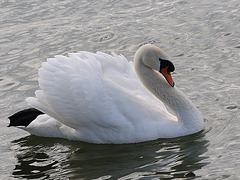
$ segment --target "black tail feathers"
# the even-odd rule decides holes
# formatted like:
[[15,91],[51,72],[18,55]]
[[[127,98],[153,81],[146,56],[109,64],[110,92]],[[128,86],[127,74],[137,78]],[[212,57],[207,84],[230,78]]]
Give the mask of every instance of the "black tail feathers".
[[28,108],[30,109],[25,109],[16,113],[9,117],[8,118],[10,119],[10,123],[8,127],[13,126],[23,126],[27,127],[32,121],[36,119],[38,115],[44,114],[44,113],[34,108]]

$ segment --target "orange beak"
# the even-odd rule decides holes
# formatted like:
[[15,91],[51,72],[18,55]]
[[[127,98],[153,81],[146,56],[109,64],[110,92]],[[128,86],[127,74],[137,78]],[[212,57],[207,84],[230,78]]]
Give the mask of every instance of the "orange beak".
[[171,72],[168,73],[167,71],[168,67],[164,67],[166,68],[162,68],[160,72],[161,72],[169,84],[170,84],[173,88],[175,84],[171,76]]

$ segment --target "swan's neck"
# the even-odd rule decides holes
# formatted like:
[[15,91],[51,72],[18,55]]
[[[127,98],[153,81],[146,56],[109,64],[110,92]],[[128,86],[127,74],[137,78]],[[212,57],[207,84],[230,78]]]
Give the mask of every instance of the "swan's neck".
[[176,87],[171,87],[160,73],[146,66],[140,61],[136,62],[134,62],[136,72],[144,86],[153,94],[172,110],[174,112],[178,119],[179,124],[188,129],[194,132],[196,132],[198,127],[200,131],[203,127],[203,121],[202,117],[200,113],[195,106],[187,96],[180,90]]

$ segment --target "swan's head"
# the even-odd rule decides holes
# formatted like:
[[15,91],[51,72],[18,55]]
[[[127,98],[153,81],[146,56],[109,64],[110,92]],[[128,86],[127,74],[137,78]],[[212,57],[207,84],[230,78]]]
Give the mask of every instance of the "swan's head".
[[161,73],[165,78],[169,84],[173,87],[174,87],[174,83],[175,84],[171,76],[171,71],[172,73],[175,69],[174,65],[173,64],[169,59],[167,55],[159,48],[155,46],[150,44],[146,44],[146,45],[140,47],[135,56],[135,60],[137,59],[141,60],[144,65],[157,71]]

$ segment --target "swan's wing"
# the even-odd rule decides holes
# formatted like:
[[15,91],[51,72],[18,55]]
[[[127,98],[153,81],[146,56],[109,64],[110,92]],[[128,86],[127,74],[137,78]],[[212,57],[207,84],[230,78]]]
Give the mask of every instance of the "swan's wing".
[[[159,110],[166,111],[165,106],[145,89],[138,79],[134,70],[132,62],[128,62],[123,56],[114,54],[110,55],[99,52],[95,54],[87,52],[81,52],[79,53],[69,54],[69,57],[61,56],[56,56],[44,62],[39,70],[39,85],[41,90],[36,91],[36,98],[27,98],[27,102],[32,106],[42,111],[66,125],[76,129],[82,127],[95,126],[116,127],[129,126],[134,118],[139,120],[143,118],[143,114],[147,117],[149,114]],[[146,103],[149,105],[146,108]]]

